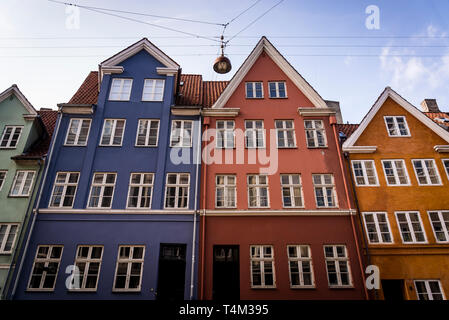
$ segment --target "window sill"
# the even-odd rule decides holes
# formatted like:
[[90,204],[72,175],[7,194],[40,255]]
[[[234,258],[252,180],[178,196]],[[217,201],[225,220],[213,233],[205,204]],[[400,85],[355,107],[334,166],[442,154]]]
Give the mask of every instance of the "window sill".
[[80,292],[83,293],[89,292],[94,293],[98,292],[97,291],[97,289],[68,289],[67,292],[74,293]]
[[269,97],[269,99],[288,99],[288,97]]
[[16,196],[12,195],[8,195],[8,198],[27,198],[31,195],[20,195]]
[[54,289],[44,289],[32,288],[28,288],[27,287],[26,292],[54,292]]
[[336,286],[329,286],[329,289],[354,289],[354,286],[352,285],[338,285],[340,286],[334,285]]
[[270,289],[268,290],[272,289],[270,290],[275,289],[277,289],[276,286],[255,286],[251,285],[251,289],[259,290],[260,289],[264,290],[265,289]]
[[87,147],[87,144],[81,145],[77,145],[63,144],[64,147]]
[[122,147],[122,144],[118,145],[101,145],[100,143],[99,147]]
[[159,146],[157,145],[153,145],[155,146],[151,145],[134,145],[134,147],[139,148],[156,148]]
[[251,100],[261,100],[265,98],[263,97],[246,97],[246,99]]
[[112,289],[112,293],[140,293],[141,291],[141,289]]
[[16,147],[0,147],[0,149],[11,150],[18,148]]
[[281,147],[277,146],[277,149],[298,149],[298,147],[297,146],[285,147]]
[[308,290],[313,289],[311,290],[316,289],[316,286],[314,285],[311,286],[290,286],[290,289],[294,290],[298,290],[299,288],[299,290],[304,289]]
[[307,146],[308,149],[328,149],[328,146],[316,146],[318,147],[311,146]]

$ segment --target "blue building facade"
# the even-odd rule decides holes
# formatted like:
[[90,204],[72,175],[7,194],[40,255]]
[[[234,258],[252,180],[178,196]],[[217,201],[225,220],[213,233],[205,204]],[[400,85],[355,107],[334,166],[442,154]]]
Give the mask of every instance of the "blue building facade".
[[[34,212],[34,222],[14,286],[9,294],[14,299],[196,299],[198,234],[198,199],[200,175],[200,105],[179,105],[179,91],[182,84],[180,66],[145,38],[100,64],[98,72],[92,72],[69,103],[59,104],[59,115],[49,155],[50,159]],[[73,270],[79,270],[79,277],[73,275]]]

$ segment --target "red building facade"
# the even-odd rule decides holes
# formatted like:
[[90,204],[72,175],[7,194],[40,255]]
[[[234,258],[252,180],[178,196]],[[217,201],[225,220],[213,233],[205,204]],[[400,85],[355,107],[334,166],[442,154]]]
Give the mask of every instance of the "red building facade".
[[263,37],[229,83],[219,82],[203,82],[203,140],[201,199],[199,290],[199,299],[363,299],[367,298],[363,278],[363,264],[356,235],[354,206],[350,203],[344,169],[341,161],[335,124],[342,121],[338,103],[324,100],[318,94],[268,41]]

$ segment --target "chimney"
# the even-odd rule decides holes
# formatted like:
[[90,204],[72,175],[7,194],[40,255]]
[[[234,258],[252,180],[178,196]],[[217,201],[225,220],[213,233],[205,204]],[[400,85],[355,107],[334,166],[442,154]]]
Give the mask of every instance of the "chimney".
[[425,112],[433,112],[437,113],[441,112],[436,101],[436,99],[424,99],[421,103],[422,111]]

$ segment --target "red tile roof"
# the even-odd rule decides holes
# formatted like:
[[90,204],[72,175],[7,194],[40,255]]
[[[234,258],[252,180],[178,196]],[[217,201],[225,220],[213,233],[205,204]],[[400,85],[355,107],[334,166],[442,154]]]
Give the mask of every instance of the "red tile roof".
[[200,106],[202,103],[202,89],[203,83],[201,75],[189,74],[181,74],[181,78],[180,80],[182,84],[179,88],[179,94],[176,100],[176,105],[185,106]]
[[91,71],[73,97],[69,101],[70,104],[96,104],[98,96],[98,71]]
[[20,155],[11,158],[17,160],[24,160],[39,159],[47,155],[51,140],[54,130],[58,114],[58,112],[54,110],[48,109],[42,109],[37,111],[44,126],[46,132],[42,136],[42,137],[35,142],[29,149]]
[[[424,112],[425,115],[430,118],[439,125],[447,130],[449,130],[449,112],[437,112],[439,113],[433,112]],[[443,121],[443,119],[448,119],[445,121]]]
[[337,124],[337,130],[345,134],[348,139],[352,134],[359,126],[359,124]]
[[212,106],[227,86],[229,82],[230,81],[204,81],[203,84],[203,107],[207,108],[208,107]]

